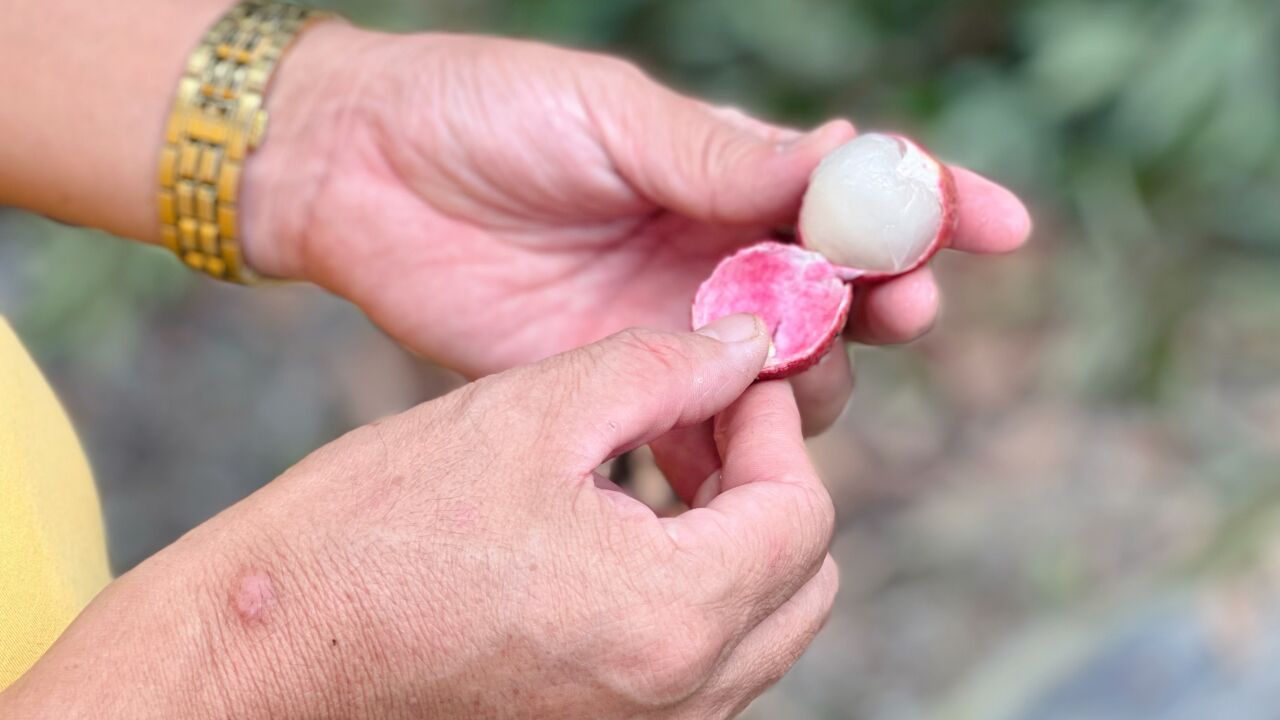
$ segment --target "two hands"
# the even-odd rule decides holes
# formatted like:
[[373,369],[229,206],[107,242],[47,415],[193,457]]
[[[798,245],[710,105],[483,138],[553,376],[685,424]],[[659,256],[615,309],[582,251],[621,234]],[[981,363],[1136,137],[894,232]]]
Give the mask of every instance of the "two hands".
[[[406,346],[474,377],[498,373],[400,416],[363,428],[321,449],[283,476],[122,577],[98,598],[38,665],[0,700],[0,709],[45,716],[558,717],[717,717],[733,713],[784,672],[820,627],[835,594],[835,568],[825,554],[832,523],[830,500],[806,460],[801,437],[834,422],[853,387],[846,354],[838,351],[791,382],[752,385],[768,344],[750,318],[729,318],[707,334],[684,333],[695,288],[724,254],[794,220],[808,176],[821,157],[854,134],[844,120],[802,134],[674,94],[618,60],[527,43],[440,35],[390,37],[328,23],[310,30],[282,65],[270,101],[273,122],[265,144],[246,166],[243,222],[250,261],[262,273],[316,283],[353,301]],[[860,342],[903,342],[930,327],[939,295],[928,269],[861,291],[846,335]],[[957,168],[960,208],[955,248],[979,253],[1012,250],[1030,230],[1026,213],[1011,193]],[[697,508],[676,519],[661,519],[593,474],[599,462],[649,441],[677,493]]]
[[[823,156],[855,135],[852,124],[838,119],[805,134],[671,92],[623,60],[527,42],[435,34],[391,38],[334,24],[314,29],[283,66],[275,88],[271,135],[246,175],[250,197],[273,199],[246,207],[247,236],[267,242],[246,249],[260,272],[311,281],[352,301],[407,348],[475,377],[546,357],[628,327],[687,330],[694,291],[724,256],[794,222],[811,173]],[[929,330],[939,309],[939,291],[929,267],[858,291],[845,338],[868,344],[906,343]],[[959,206],[954,250],[997,254],[1019,248],[1030,232],[1030,217],[1013,193],[970,171],[955,167]],[[837,350],[791,381],[807,436],[829,428],[846,406],[854,384],[848,354]],[[659,465],[682,500],[689,502],[704,478],[718,467],[707,424],[661,437],[652,445]]]

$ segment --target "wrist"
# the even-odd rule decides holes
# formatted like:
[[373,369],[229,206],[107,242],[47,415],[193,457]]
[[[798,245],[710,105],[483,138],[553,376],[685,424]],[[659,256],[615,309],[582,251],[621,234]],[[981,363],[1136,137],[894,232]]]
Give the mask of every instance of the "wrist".
[[305,242],[316,210],[317,200],[330,177],[335,150],[342,141],[343,129],[366,100],[361,91],[361,58],[384,37],[358,28],[339,19],[322,21],[304,32],[280,61],[264,104],[270,118],[263,143],[245,162],[240,191],[242,249],[251,268],[263,276],[293,280],[308,280]]
[[[300,600],[308,595],[303,579],[272,568],[290,567],[286,551],[251,532],[236,532],[228,544],[226,532],[212,534],[197,530],[112,583],[89,605],[35,666],[0,696],[0,716],[37,719],[166,717],[176,720],[202,720],[206,718],[313,717],[329,702],[330,687],[310,674],[323,665],[322,648],[309,650],[313,627]],[[288,605],[275,597],[275,587],[288,587]]]
[[0,716],[42,720],[89,718],[162,717],[186,720],[232,716],[238,708],[231,703],[238,695],[226,685],[210,646],[216,635],[206,631],[210,617],[206,602],[186,573],[150,572],[145,564],[112,583],[80,614],[42,658],[0,696]]

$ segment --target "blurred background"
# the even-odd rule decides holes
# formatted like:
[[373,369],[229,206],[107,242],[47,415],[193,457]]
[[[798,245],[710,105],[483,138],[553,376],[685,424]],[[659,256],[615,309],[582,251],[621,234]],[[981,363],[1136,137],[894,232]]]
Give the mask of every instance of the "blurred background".
[[[794,672],[749,711],[753,718],[1275,718],[1280,709],[1280,6],[1270,0],[867,0],[353,0],[327,3],[363,23],[395,30],[442,28],[526,36],[624,54],[680,89],[802,127],[842,114],[866,128],[895,128],[917,135],[942,155],[998,178],[1030,199],[1038,230],[1026,252],[992,261],[947,254],[936,261],[947,307],[930,337],[903,349],[856,349],[859,395],[837,428],[810,445],[842,515],[835,549],[844,585],[832,622]],[[247,292],[199,280],[162,253],[0,210],[0,307],[51,377],[87,446],[102,491],[115,570],[123,571],[348,428],[445,392],[460,379],[409,358],[346,304],[303,287]],[[630,464],[639,491],[660,499],[650,461],[638,454]]]

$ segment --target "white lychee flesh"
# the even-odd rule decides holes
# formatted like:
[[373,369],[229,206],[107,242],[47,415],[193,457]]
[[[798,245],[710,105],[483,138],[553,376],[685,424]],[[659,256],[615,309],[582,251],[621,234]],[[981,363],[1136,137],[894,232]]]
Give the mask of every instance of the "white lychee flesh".
[[944,242],[949,231],[951,195],[949,174],[946,168],[917,144],[897,136],[868,132],[829,153],[813,173],[803,203],[799,223],[799,235],[804,246],[825,256],[832,263],[855,271],[854,275],[892,275],[909,271],[924,261]]

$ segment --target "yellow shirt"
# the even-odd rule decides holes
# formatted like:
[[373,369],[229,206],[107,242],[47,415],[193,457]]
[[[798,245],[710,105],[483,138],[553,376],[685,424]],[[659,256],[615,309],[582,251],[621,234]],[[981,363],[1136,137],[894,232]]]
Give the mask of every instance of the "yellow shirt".
[[0,690],[7,686],[35,662],[77,614],[110,579],[98,500],[90,471],[74,433],[52,391],[7,324],[0,317]]

